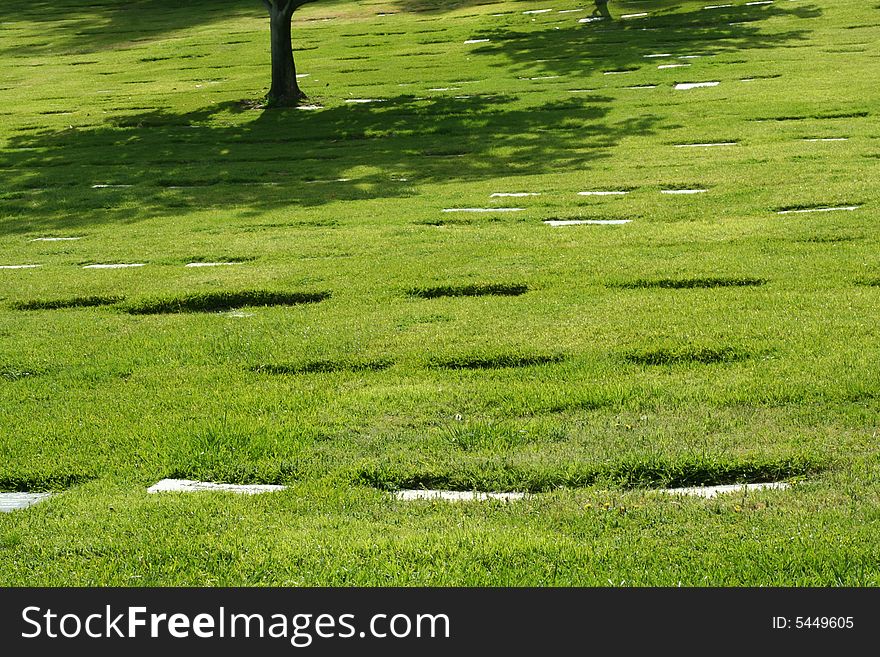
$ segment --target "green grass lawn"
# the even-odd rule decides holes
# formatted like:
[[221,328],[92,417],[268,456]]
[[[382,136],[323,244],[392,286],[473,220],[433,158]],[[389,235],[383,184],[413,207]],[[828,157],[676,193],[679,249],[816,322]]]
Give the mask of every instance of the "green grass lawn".
[[[706,0],[610,2],[613,21],[591,21],[592,2],[316,2],[294,15],[298,82],[317,109],[253,110],[268,87],[268,20],[260,3],[93,0],[62,3],[5,0],[0,8],[0,267],[0,282],[0,491],[57,491],[33,508],[0,515],[0,585],[638,585],[880,585],[880,232],[878,228],[880,8],[853,0],[790,0],[708,9]],[[262,495],[146,493],[164,477],[288,485],[283,492]],[[461,503],[397,501],[391,492],[406,488],[529,492],[524,500]],[[704,499],[663,495],[656,488],[762,481],[791,481],[792,488]],[[629,223],[549,225],[579,220]]]

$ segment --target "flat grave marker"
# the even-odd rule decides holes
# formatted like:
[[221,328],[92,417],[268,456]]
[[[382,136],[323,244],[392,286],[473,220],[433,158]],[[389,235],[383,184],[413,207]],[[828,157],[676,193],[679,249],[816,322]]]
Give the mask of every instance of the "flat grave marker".
[[53,495],[47,492],[38,493],[18,492],[8,492],[6,493],[0,493],[0,512],[4,512],[8,513],[13,511],[27,508]]
[[497,500],[506,501],[519,500],[525,498],[525,493],[519,492],[490,492],[468,491],[430,490],[402,490],[394,493],[396,499],[404,501],[426,500],[459,501],[480,501]]
[[141,267],[145,266],[145,263],[112,263],[108,264],[98,264],[84,265],[83,268],[86,269],[110,269],[133,268]]
[[694,487],[677,488],[671,489],[658,489],[658,492],[673,495],[688,495],[702,497],[708,499],[714,498],[718,495],[739,492],[744,493],[752,491],[769,490],[782,490],[790,488],[790,484],[782,482],[768,482],[766,483],[740,484]]
[[717,86],[721,83],[718,81],[708,81],[706,82],[680,83],[675,85],[674,89],[679,90],[686,90],[698,88],[713,87]]
[[819,207],[811,208],[794,209],[778,211],[777,213],[782,215],[787,214],[822,212],[845,211],[853,211],[859,208],[861,206],[856,205],[852,206]]
[[230,262],[195,262],[187,263],[184,267],[192,268],[209,267],[238,265],[244,263],[238,262],[228,261]]
[[676,144],[673,146],[679,148],[688,147],[715,147],[730,146],[734,146],[738,144],[738,142],[712,142],[708,143],[704,143],[682,144]]
[[583,220],[546,220],[542,223],[556,227],[578,225],[623,225],[631,222],[633,220],[625,219],[585,219]]
[[516,212],[526,210],[523,208],[509,208],[505,207],[503,208],[445,208],[441,211],[445,213],[458,212],[486,213],[493,212]]
[[208,482],[180,479],[163,479],[147,489],[147,493],[176,492],[185,492],[189,493],[209,491],[218,492],[228,492],[251,495],[285,490],[286,486],[280,485],[252,484],[235,484]]

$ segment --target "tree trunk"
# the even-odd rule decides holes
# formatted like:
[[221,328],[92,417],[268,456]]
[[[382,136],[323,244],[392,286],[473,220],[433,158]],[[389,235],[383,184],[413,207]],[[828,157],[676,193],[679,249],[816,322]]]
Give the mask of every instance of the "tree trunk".
[[593,12],[593,17],[600,17],[608,19],[613,21],[613,17],[610,12],[608,8],[608,0],[594,0],[595,8]]
[[283,105],[295,105],[307,96],[299,89],[296,79],[296,72],[292,50],[291,31],[291,21],[294,9],[294,3],[281,0],[274,3],[267,3],[270,17],[271,63],[271,86],[267,99],[269,104],[274,106]]

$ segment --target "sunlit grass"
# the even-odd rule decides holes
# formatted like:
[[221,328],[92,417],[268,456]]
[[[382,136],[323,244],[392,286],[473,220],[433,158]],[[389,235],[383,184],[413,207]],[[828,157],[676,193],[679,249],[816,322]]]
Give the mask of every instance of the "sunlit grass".
[[[41,265],[30,269],[0,269],[0,490],[59,492],[26,511],[0,515],[0,585],[760,585],[877,585],[880,475],[878,456],[880,259],[877,223],[877,10],[856,2],[804,1],[704,10],[702,2],[611,2],[612,14],[649,12],[646,18],[588,22],[591,4],[318,2],[297,11],[293,27],[300,84],[317,109],[254,110],[268,86],[268,27],[260,6],[106,0],[56,5],[8,0],[0,7],[4,105],[0,113],[0,266]],[[165,477],[288,485],[286,491],[244,499],[220,493],[146,495],[146,487]],[[533,493],[512,503],[401,502],[388,492],[410,487]],[[656,487],[786,480],[793,488],[705,500],[660,496]],[[632,220],[627,224],[548,226],[550,220]],[[715,87],[675,90],[674,84],[718,80]],[[87,269],[88,264],[136,264],[137,268]],[[779,210],[856,208],[780,215]]]

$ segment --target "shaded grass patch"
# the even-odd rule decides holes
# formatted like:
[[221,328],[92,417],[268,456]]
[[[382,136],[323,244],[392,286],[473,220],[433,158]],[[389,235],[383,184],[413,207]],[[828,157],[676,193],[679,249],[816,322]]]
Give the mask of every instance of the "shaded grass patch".
[[45,370],[37,368],[23,368],[18,366],[0,365],[0,380],[4,381],[13,382],[24,379],[40,376],[46,373]]
[[404,489],[435,489],[491,492],[495,491],[540,493],[562,488],[574,489],[602,485],[623,489],[649,489],[778,481],[809,476],[818,473],[827,465],[811,456],[798,456],[779,459],[755,459],[743,460],[697,456],[673,460],[658,459],[642,460],[635,459],[608,463],[575,463],[565,466],[536,466],[523,467],[488,459],[451,469],[443,465],[415,470],[393,463],[372,464],[355,471],[354,483],[388,491]]
[[609,287],[628,289],[653,288],[672,289],[695,289],[704,288],[761,286],[769,282],[764,279],[745,277],[703,277],[699,278],[671,279],[640,279],[629,282],[609,283]]
[[508,354],[436,356],[429,358],[426,363],[427,367],[437,369],[472,370],[479,370],[513,368],[521,368],[561,362],[566,358],[559,354],[524,354],[506,353]]
[[279,364],[262,364],[248,368],[253,372],[262,374],[281,375],[289,375],[319,373],[350,372],[379,371],[387,369],[393,365],[393,361],[389,359],[363,361],[335,360],[323,359],[299,363]]
[[519,296],[530,290],[526,284],[489,283],[482,284],[476,283],[463,285],[446,285],[431,287],[422,287],[412,288],[407,291],[408,296],[429,299],[444,297],[481,296]]
[[9,492],[43,492],[63,490],[85,483],[94,479],[94,475],[83,473],[67,473],[61,472],[40,474],[30,473],[16,473],[0,475],[0,491]]
[[331,294],[327,291],[311,292],[277,292],[261,290],[247,290],[235,292],[206,292],[177,296],[172,296],[135,301],[121,306],[122,310],[130,314],[156,314],[202,312],[217,312],[251,306],[285,306],[319,302],[329,298]]
[[688,345],[673,347],[665,347],[650,349],[639,349],[628,352],[623,355],[624,360],[633,364],[654,366],[660,365],[699,364],[706,365],[713,364],[739,362],[749,358],[753,355],[733,346],[709,347],[701,347]]
[[38,299],[26,301],[10,302],[10,307],[16,310],[28,311],[33,310],[50,310],[74,308],[83,308],[104,306],[116,304],[124,301],[124,297],[115,295],[92,295],[88,296],[80,296],[63,299]]

